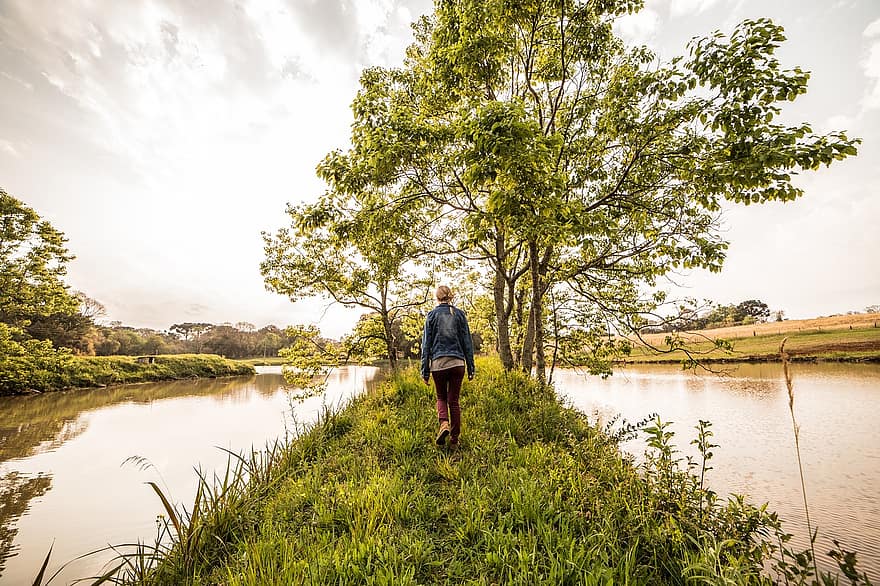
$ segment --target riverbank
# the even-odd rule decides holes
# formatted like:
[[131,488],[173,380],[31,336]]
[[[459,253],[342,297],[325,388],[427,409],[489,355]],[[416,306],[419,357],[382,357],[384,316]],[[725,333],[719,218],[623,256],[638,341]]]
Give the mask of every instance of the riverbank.
[[463,390],[464,427],[461,450],[452,453],[433,444],[436,427],[433,391],[421,382],[413,369],[361,396],[339,412],[326,411],[320,423],[268,456],[245,456],[238,473],[209,490],[206,483],[186,516],[171,515],[176,542],[156,570],[131,580],[157,584],[212,584],[383,583],[406,584],[476,583],[533,584],[681,583],[686,578],[725,577],[730,584],[756,581],[776,539],[772,515],[738,500],[723,503],[675,463],[664,427],[653,430],[654,451],[644,468],[637,468],[619,453],[616,441],[592,425],[583,413],[563,406],[552,390],[516,373],[504,373],[495,360],[478,360],[478,377]]
[[[807,320],[797,320],[740,326],[679,334],[694,358],[704,362],[771,362],[780,360],[779,348],[783,338],[788,338],[786,349],[794,362],[832,361],[847,362],[880,362],[880,327],[874,327],[875,320],[880,320],[880,314],[845,316]],[[659,352],[638,341],[634,341],[632,353],[622,362],[635,363],[677,363],[686,357],[682,351]],[[666,338],[670,334],[653,334],[644,336],[645,341],[656,348],[669,350]],[[727,350],[716,346],[714,340],[724,340],[731,343],[733,349]],[[860,318],[847,321],[843,318]]]
[[193,378],[250,375],[254,374],[254,367],[214,355],[201,354],[181,355],[164,355],[147,357],[117,356],[99,357],[62,355],[55,353],[50,355],[51,360],[42,360],[24,356],[6,357],[0,364],[0,396],[55,391],[78,388],[89,388],[120,384],[165,381]]

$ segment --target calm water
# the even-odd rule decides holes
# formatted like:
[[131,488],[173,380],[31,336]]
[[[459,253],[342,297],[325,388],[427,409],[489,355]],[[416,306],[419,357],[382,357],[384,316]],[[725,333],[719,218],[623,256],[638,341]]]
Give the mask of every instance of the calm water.
[[[576,407],[607,420],[616,413],[635,423],[654,411],[674,426],[676,442],[684,456],[697,453],[689,443],[696,436],[693,428],[700,419],[712,421],[714,434],[714,469],[708,473],[710,484],[719,494],[739,493],[748,495],[754,504],[770,502],[770,508],[779,512],[788,531],[799,535],[802,546],[807,547],[807,535],[790,412],[781,364],[729,366],[725,376],[684,372],[675,366],[640,366],[621,370],[605,381],[570,371],[556,372],[557,389]],[[848,550],[857,550],[859,563],[876,584],[880,579],[880,367],[876,365],[844,364],[794,365],[795,413],[800,429],[800,443],[813,527],[820,527],[816,551],[820,561],[826,560],[833,536]],[[643,453],[644,444],[640,439],[623,446],[637,457]]]
[[[100,390],[53,393],[29,397],[0,398],[0,584],[31,584],[50,546],[55,542],[48,576],[66,561],[109,544],[129,543],[137,539],[151,543],[156,534],[156,516],[162,512],[157,496],[144,482],[155,481],[178,501],[191,503],[196,490],[195,466],[207,471],[225,469],[227,456],[219,447],[238,452],[261,446],[295,428],[279,368],[251,377],[133,385]],[[302,424],[316,419],[323,402],[334,405],[363,390],[379,373],[375,367],[347,367],[332,373],[325,399],[313,398],[295,406],[295,421]],[[95,575],[109,556],[91,558],[71,565],[52,584],[65,584],[86,575]],[[147,458],[153,466],[145,470],[123,462],[132,455]]]
[[[191,502],[196,487],[195,465],[205,470],[224,469],[227,457],[218,447],[239,451],[261,446],[292,428],[291,410],[278,370],[253,377],[126,386],[103,390],[0,399],[0,584],[30,584],[50,545],[55,543],[50,573],[63,562],[102,546],[141,539],[151,542],[161,505],[145,481],[158,481],[178,501]],[[786,392],[779,365],[744,365],[725,376],[695,375],[670,367],[638,367],[620,371],[606,381],[569,371],[556,372],[557,386],[573,405],[607,419],[618,411],[631,422],[657,411],[664,420],[674,421],[682,452],[691,454],[692,429],[699,419],[712,420],[717,445],[709,480],[718,493],[746,492],[754,503],[767,501],[787,519],[789,530],[805,536],[799,481]],[[873,579],[880,578],[880,446],[880,365],[795,365],[796,407],[813,522],[820,526],[819,552],[827,551],[831,536],[839,536],[847,549],[855,549]],[[378,375],[374,368],[346,368],[334,373],[325,402],[334,404],[360,391]],[[71,565],[56,584],[95,573],[104,561],[96,558]],[[314,398],[295,407],[295,419],[302,423],[315,419],[323,400]],[[121,463],[133,455],[147,458],[154,467],[145,470]],[[637,455],[643,449],[637,440],[623,447]]]

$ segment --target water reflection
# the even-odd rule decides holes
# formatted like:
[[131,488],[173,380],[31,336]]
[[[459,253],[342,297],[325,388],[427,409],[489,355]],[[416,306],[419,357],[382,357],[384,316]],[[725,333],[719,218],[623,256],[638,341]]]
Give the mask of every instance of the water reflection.
[[[161,506],[144,482],[157,481],[179,502],[187,502],[195,494],[196,478],[192,468],[199,466],[208,473],[224,468],[228,455],[217,447],[237,452],[257,448],[292,431],[292,414],[298,423],[312,422],[325,404],[337,404],[360,392],[378,376],[378,368],[346,367],[332,373],[325,396],[290,405],[279,369],[260,369],[269,373],[248,377],[167,382],[0,399],[0,584],[30,583],[54,540],[50,575],[60,564],[86,552],[116,543],[152,540]],[[109,556],[72,563],[54,583],[63,584],[97,572]],[[147,470],[120,465],[131,456],[141,456],[153,465]]]
[[216,396],[238,388],[247,383],[260,394],[269,395],[278,389],[277,380],[259,380],[255,377],[235,377],[231,378],[191,380],[119,386],[102,389],[65,391],[25,397],[0,397],[0,462],[18,458],[25,458],[36,453],[54,449],[85,431],[87,423],[80,418],[83,413],[123,403],[147,404],[164,399],[188,396]]
[[20,516],[28,509],[29,504],[32,499],[43,495],[51,487],[51,478],[42,475],[32,478],[27,478],[16,472],[11,472],[0,478],[0,574],[2,574],[7,558],[14,553],[14,541],[17,534],[15,523]]
[[[726,366],[724,374],[694,373],[673,366],[647,365],[624,369],[605,381],[565,370],[556,376],[558,390],[576,407],[607,420],[618,413],[632,423],[656,411],[664,421],[672,421],[681,456],[696,456],[696,448],[688,444],[695,435],[694,427],[700,419],[712,421],[716,448],[712,471],[708,475],[711,486],[720,494],[745,493],[754,503],[770,502],[770,508],[778,511],[801,547],[808,543],[787,392],[780,364],[746,364],[735,367]],[[875,422],[880,409],[880,364],[793,364],[796,418],[800,427],[800,442],[813,524],[820,527],[818,551],[827,552],[833,545],[829,538],[838,537],[847,549],[858,551],[859,560],[873,580],[880,579],[880,500],[876,489],[880,484],[880,429]],[[644,443],[639,440],[622,446],[637,457],[644,449]]]

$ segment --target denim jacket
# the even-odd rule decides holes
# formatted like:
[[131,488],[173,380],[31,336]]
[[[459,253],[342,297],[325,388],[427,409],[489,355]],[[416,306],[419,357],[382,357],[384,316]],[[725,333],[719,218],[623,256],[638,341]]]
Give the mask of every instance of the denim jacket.
[[467,319],[463,311],[445,302],[437,306],[428,313],[423,333],[421,359],[421,374],[424,379],[428,378],[430,374],[430,363],[432,359],[447,356],[457,357],[465,361],[469,378],[474,374],[474,353],[472,340]]

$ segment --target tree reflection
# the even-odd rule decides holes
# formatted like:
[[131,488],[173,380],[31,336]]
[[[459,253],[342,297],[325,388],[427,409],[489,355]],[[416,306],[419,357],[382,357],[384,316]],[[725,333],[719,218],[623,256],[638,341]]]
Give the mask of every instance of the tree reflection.
[[50,476],[40,475],[36,477],[27,477],[15,472],[10,472],[0,479],[0,575],[2,575],[6,560],[14,554],[13,547],[14,539],[18,531],[14,524],[27,510],[31,500],[44,494],[49,490],[52,480]]
[[86,412],[120,403],[146,403],[166,399],[191,396],[222,396],[255,388],[259,394],[268,395],[279,387],[257,377],[232,377],[227,378],[190,380],[119,386],[109,388],[56,392],[33,396],[17,397],[0,397],[0,462],[26,457],[53,449],[83,433],[87,428],[87,422],[79,416]]

